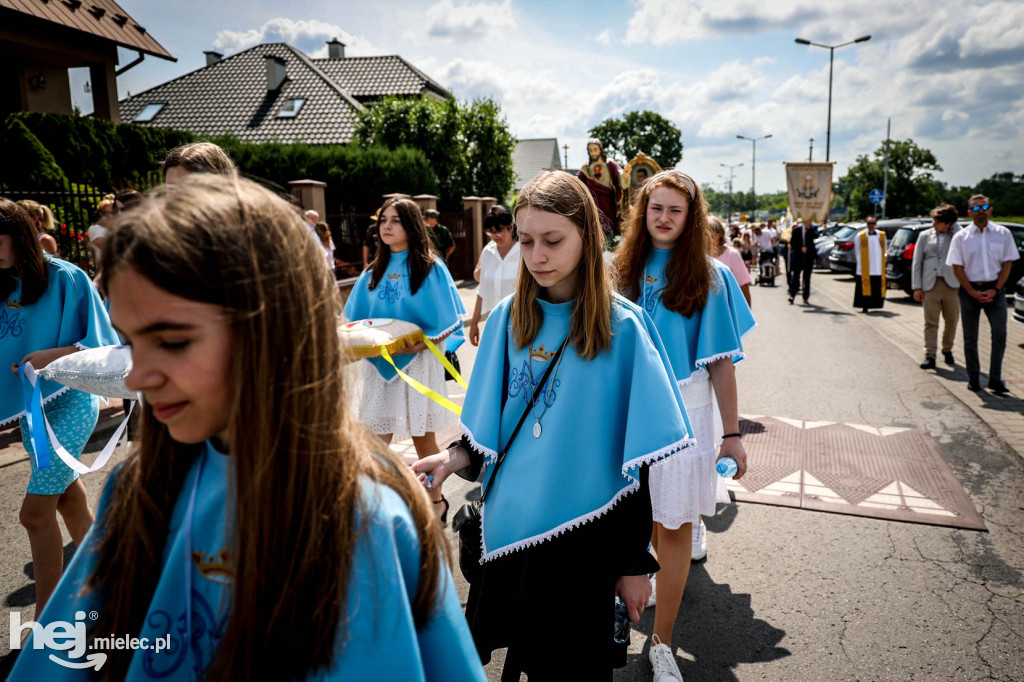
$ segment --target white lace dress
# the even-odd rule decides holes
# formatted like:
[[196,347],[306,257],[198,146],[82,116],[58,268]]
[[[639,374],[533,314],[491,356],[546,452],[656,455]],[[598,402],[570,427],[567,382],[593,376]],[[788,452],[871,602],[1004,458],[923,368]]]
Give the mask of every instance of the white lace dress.
[[[414,389],[397,375],[390,381],[386,381],[369,361],[359,361],[357,370],[358,379],[355,383],[354,402],[358,420],[376,433],[421,436],[428,432],[436,432],[456,419],[456,415]],[[416,354],[413,359],[402,371],[406,374],[443,396],[448,397],[443,365],[428,351],[423,351]],[[442,353],[444,349],[444,342],[437,344]]]
[[654,521],[674,530],[687,523],[696,523],[700,516],[714,516],[717,502],[730,503],[724,480],[716,473],[717,445],[722,436],[721,424],[708,372],[702,366],[688,380],[680,381],[679,386],[697,445],[653,464],[650,469],[649,483]]

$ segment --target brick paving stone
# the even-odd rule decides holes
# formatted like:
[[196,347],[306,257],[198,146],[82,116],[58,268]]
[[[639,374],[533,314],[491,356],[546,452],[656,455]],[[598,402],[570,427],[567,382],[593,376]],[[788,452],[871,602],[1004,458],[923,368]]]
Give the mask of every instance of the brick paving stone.
[[[927,372],[971,409],[1020,455],[1024,458],[1024,325],[1013,320],[1011,301],[1006,350],[1003,365],[1003,379],[1010,391],[1009,396],[1001,397],[984,390],[975,393],[968,390],[963,347],[962,328],[959,324],[953,352],[957,364],[952,370],[938,357],[938,371]],[[924,360],[923,333],[923,308],[901,291],[888,290],[885,310],[863,314],[853,308],[854,279],[849,276],[816,271],[812,281],[812,303],[814,296],[823,295],[839,308],[849,310],[916,362]],[[979,355],[982,371],[982,388],[986,385],[988,360],[991,339],[987,321],[982,315],[979,337]],[[778,295],[785,295],[784,290],[779,290]]]

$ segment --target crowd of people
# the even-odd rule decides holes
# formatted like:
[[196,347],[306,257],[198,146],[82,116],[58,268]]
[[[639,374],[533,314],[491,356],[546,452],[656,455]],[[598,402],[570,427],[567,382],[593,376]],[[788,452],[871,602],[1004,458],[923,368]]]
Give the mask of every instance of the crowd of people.
[[[238,176],[226,153],[202,142],[171,151],[164,164],[165,184],[145,194],[123,193],[102,199],[89,235],[100,261],[96,280],[46,250],[46,212],[0,199],[0,293],[10,312],[0,351],[13,364],[0,385],[0,423],[19,420],[32,471],[21,513],[34,560],[39,623],[75,622],[76,612],[98,612],[89,634],[173,638],[170,651],[112,651],[101,675],[108,679],[348,678],[481,680],[495,649],[507,649],[501,679],[609,679],[622,643],[611,636],[618,601],[634,623],[653,605],[654,628],[648,653],[655,682],[682,681],[672,642],[691,562],[708,554],[704,518],[729,498],[717,462],[732,457],[740,479],[748,467],[739,422],[735,365],[744,359],[743,337],[756,326],[750,304],[751,271],[788,256],[789,299],[809,297],[815,227],[797,223],[783,241],[771,222],[742,233],[711,216],[699,183],[681,170],[659,171],[640,188],[613,259],[605,259],[602,219],[586,184],[566,172],[542,172],[523,187],[513,210],[494,205],[483,220],[489,240],[472,273],[479,284],[474,309],[468,314],[446,264],[456,245],[436,213],[399,196],[384,202],[364,243],[364,267],[343,303],[333,272],[333,242],[321,218]],[[80,479],[37,434],[23,398],[28,363],[38,369],[73,351],[130,343],[133,365],[125,385],[141,396],[141,418],[126,460],[112,471],[93,517]],[[975,331],[966,364],[977,384],[977,319],[984,309],[996,334],[1006,263],[990,264],[1002,236],[983,197],[971,199],[973,228],[952,232],[947,208],[932,213],[937,227],[919,240],[913,279],[926,308],[926,353],[934,367],[938,312],[946,316],[943,354],[951,353],[952,290]],[[486,501],[481,521],[479,571],[473,572],[464,613],[456,595],[443,528],[451,511],[442,487],[451,474],[482,483]],[[98,418],[97,397],[40,379],[42,403],[56,440],[79,458]],[[338,321],[390,318],[414,324],[423,335],[382,356],[353,361],[340,344]],[[883,237],[869,223],[858,250],[857,306],[872,307],[884,293]],[[449,392],[440,353],[452,353],[467,337],[478,354],[460,416],[444,407]],[[75,676],[28,642],[15,664],[12,680]],[[557,644],[566,654],[552,657],[550,634],[534,624],[550,607],[554,584],[563,622]],[[387,447],[395,434],[410,434],[419,460],[408,468]],[[58,513],[80,549],[64,568]],[[442,448],[436,434],[457,419],[462,437]],[[990,388],[1000,381],[994,341]]]

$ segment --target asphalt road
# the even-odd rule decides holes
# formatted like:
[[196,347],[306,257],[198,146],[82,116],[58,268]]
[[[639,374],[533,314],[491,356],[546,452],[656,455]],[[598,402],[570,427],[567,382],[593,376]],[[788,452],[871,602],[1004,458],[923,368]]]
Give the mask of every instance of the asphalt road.
[[[980,418],[930,374],[924,372],[849,306],[852,279],[816,272],[811,306],[788,306],[783,288],[753,288],[753,308],[760,327],[745,339],[749,359],[738,368],[740,413],[928,430],[933,435],[991,531],[984,533],[750,504],[720,506],[717,516],[708,520],[709,558],[693,565],[672,645],[686,680],[1023,680],[1024,668],[1024,462]],[[34,597],[27,537],[16,519],[28,474],[27,462],[7,463],[0,452],[0,588],[4,625],[12,608],[31,618]],[[654,617],[650,609],[634,626],[629,664],[615,673],[615,680],[650,680],[651,668],[645,657]],[[587,655],[560,650],[559,633],[566,623],[557,606],[558,581],[573,579],[568,575],[555,577],[551,612],[541,619],[550,628],[552,655]],[[474,486],[452,478],[445,491],[454,511]],[[98,473],[85,480],[94,505],[104,476]],[[465,373],[470,375],[475,353],[467,344],[459,353]],[[487,669],[490,679],[499,679],[501,653]],[[9,650],[7,638],[0,636],[0,657]],[[457,576],[460,594],[464,601],[468,586]]]

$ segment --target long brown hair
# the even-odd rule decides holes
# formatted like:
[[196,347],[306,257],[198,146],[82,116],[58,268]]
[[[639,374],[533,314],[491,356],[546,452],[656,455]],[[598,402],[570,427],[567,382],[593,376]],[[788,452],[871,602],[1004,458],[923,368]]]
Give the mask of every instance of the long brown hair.
[[[393,206],[407,235],[408,243],[408,267],[410,279],[410,289],[412,294],[416,293],[434,265],[433,256],[433,245],[424,222],[418,205],[410,199],[395,197],[386,202],[378,212],[378,235],[380,222],[386,209]],[[379,247],[374,259],[370,265],[371,273],[370,290],[375,289],[386,272],[390,260],[391,248],[380,238]]]
[[[523,209],[529,208],[565,216],[579,228],[583,242],[582,257],[578,267],[577,285],[568,338],[579,356],[589,361],[611,346],[611,287],[604,268],[603,250],[604,236],[596,204],[583,183],[574,176],[561,171],[541,172],[523,187],[516,204],[515,215],[519,216]],[[515,295],[511,305],[510,315],[513,337],[519,348],[532,343],[543,325],[544,315],[537,298],[541,287],[522,262]]]
[[20,305],[29,305],[37,302],[48,286],[48,268],[32,217],[23,207],[12,201],[0,197],[0,235],[11,236],[15,267],[0,272],[0,298],[5,298],[14,291],[17,285],[15,277],[21,279],[22,287]]
[[688,317],[704,308],[712,282],[710,262],[707,257],[711,244],[711,234],[708,225],[708,207],[698,184],[687,175],[675,170],[668,170],[657,174],[643,186],[626,222],[623,240],[617,250],[614,265],[616,290],[631,301],[639,300],[640,284],[647,259],[653,247],[646,221],[646,213],[652,191],[659,187],[669,187],[684,193],[689,197],[689,207],[683,231],[675,245],[666,268],[666,285],[661,295],[662,301],[667,309]]
[[[438,600],[446,544],[425,497],[409,470],[353,419],[349,410],[336,323],[342,308],[336,285],[324,267],[321,247],[300,236],[306,228],[290,205],[261,187],[236,177],[202,174],[156,192],[118,220],[104,250],[103,267],[108,279],[129,268],[175,296],[221,306],[230,318],[236,351],[230,369],[231,384],[229,498],[234,501],[230,550],[236,569],[225,633],[203,677],[209,679],[297,679],[331,665],[347,620],[347,595],[357,540],[367,524],[359,479],[368,478],[393,488],[411,510],[420,544],[420,570],[413,607],[415,622],[424,623]],[[104,601],[93,633],[139,633],[160,576],[170,518],[187,473],[204,446],[175,442],[144,402],[138,440],[117,476],[108,510],[96,523],[98,562],[86,585]],[[105,678],[122,679],[129,667],[131,653],[112,652]]]

